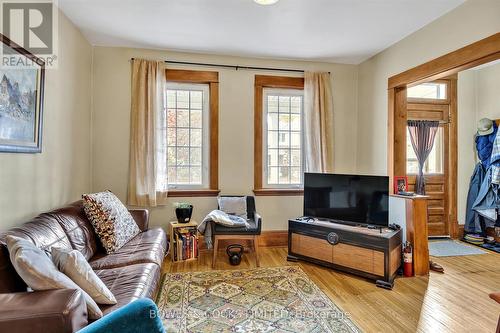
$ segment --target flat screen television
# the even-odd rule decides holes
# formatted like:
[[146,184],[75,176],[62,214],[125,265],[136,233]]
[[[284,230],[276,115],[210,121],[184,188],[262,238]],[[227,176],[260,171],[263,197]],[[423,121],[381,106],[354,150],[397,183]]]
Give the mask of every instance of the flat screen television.
[[305,173],[304,178],[304,216],[328,219],[349,224],[354,224],[388,226],[389,188],[389,177],[385,176],[375,176],[332,174],[310,173]]

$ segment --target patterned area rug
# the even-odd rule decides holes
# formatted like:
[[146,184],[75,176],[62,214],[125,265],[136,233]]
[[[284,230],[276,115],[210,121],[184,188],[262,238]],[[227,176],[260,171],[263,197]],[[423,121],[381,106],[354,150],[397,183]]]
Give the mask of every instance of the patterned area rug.
[[302,333],[315,332],[356,332],[360,331],[348,317],[315,285],[298,266],[279,267],[244,270],[233,270],[164,274],[161,289],[157,302],[167,332],[253,332],[258,333],[298,332]]

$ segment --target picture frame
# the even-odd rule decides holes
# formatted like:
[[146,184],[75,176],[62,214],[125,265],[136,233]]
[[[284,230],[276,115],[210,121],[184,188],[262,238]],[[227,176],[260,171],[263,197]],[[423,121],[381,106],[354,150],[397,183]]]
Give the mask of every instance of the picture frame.
[[41,59],[12,41],[4,35],[0,34],[3,62],[16,59],[7,66],[0,66],[0,153],[42,153],[43,110],[45,73],[45,62]]
[[409,191],[408,190],[408,177],[406,176],[395,176],[394,179],[394,193],[397,194],[404,191],[405,192]]

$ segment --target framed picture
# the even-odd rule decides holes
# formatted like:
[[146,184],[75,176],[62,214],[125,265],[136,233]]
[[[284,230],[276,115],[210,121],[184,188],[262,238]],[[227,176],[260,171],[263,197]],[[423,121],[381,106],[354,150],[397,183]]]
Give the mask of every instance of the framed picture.
[[401,192],[407,192],[408,188],[408,178],[405,176],[395,176],[394,179],[394,193],[397,194]]
[[19,65],[11,61],[8,66],[0,66],[0,152],[23,153],[40,153],[42,149],[42,123],[44,90],[45,64],[42,60],[13,42],[8,38],[0,34],[4,58],[6,53],[10,54],[7,59],[16,59]]

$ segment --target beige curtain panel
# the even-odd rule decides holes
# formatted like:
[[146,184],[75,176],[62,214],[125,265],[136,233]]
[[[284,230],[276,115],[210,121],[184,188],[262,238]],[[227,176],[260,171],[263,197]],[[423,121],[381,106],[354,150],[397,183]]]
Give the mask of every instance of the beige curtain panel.
[[304,80],[304,125],[305,145],[304,149],[305,155],[305,170],[309,172],[333,172],[333,104],[330,75],[329,73],[320,73],[306,72]]
[[140,59],[133,59],[132,64],[131,118],[130,160],[128,198],[128,204],[136,206],[154,206],[166,204],[167,194],[167,171],[165,154],[159,154],[166,143],[166,135],[165,130],[161,123],[165,110],[164,99],[166,79],[164,61],[151,61]]

